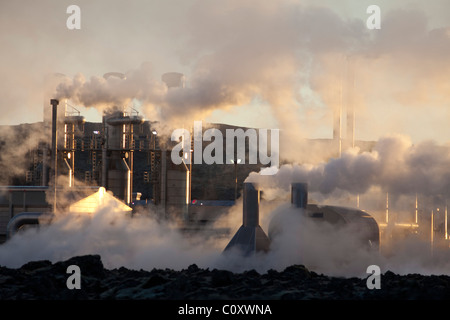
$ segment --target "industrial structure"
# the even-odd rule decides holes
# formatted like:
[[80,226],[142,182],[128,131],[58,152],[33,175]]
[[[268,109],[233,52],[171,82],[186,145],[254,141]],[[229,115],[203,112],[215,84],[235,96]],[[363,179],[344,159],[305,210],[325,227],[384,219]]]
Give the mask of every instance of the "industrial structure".
[[[327,224],[332,225],[334,229],[339,229],[350,226],[359,233],[354,239],[360,241],[360,246],[372,250],[378,251],[380,242],[380,233],[378,225],[375,219],[366,212],[357,209],[335,206],[308,204],[308,187],[306,183],[293,183],[291,187],[291,206],[295,211],[284,211],[279,214],[274,216],[270,221],[268,228],[268,237],[261,227],[259,223],[260,191],[257,186],[249,182],[244,183],[243,208],[243,221],[242,225],[225,248],[223,252],[227,252],[233,249],[238,249],[246,256],[259,252],[266,252],[270,250],[270,245],[272,240],[283,232],[287,232],[284,228],[287,224],[297,221],[299,225],[305,222],[307,219],[321,225]],[[292,243],[293,247],[301,244]]]
[[[104,111],[101,123],[88,122],[70,102],[53,99],[49,90],[45,90],[43,134],[38,147],[28,152],[29,168],[16,184],[0,187],[0,237],[5,239],[25,225],[51,222],[52,215],[58,210],[69,212],[71,205],[98,192],[101,187],[134,211],[139,206],[152,208],[159,218],[176,218],[185,222],[185,226],[190,223],[198,224],[213,221],[235,204],[242,189],[243,197],[243,223],[224,251],[237,247],[242,248],[247,255],[253,252],[269,250],[271,240],[276,232],[276,219],[269,227],[267,236],[259,222],[259,211],[261,192],[256,185],[242,183],[251,171],[258,171],[261,167],[242,163],[233,159],[235,166],[221,166],[219,171],[216,165],[196,165],[186,162],[176,165],[170,160],[171,144],[158,133],[158,123],[146,120],[135,109],[112,106]],[[385,194],[385,204],[379,212],[367,212],[360,210],[359,195],[356,199],[354,208],[335,205],[322,205],[308,201],[307,186],[301,183],[291,185],[291,204],[304,216],[317,222],[326,221],[337,227],[352,224],[368,231],[363,245],[375,247],[388,243],[400,235],[407,236],[425,234],[432,243],[438,243],[437,239],[444,239],[447,247],[448,233],[447,204],[438,206],[416,197],[413,212],[405,218],[395,215],[389,197],[394,195]],[[370,150],[374,143],[355,140],[355,113],[351,105],[347,106],[346,137],[342,135],[343,111],[342,104],[335,112],[332,138],[310,141],[331,150],[333,156],[338,157],[343,147],[359,146],[363,152]],[[171,72],[163,75],[161,80],[166,83],[168,90],[185,87],[184,74]],[[65,77],[61,74],[54,74],[48,80],[50,87]],[[122,73],[108,72],[103,77],[124,77]],[[210,179],[212,188],[204,183]]]
[[243,221],[242,225],[223,251],[228,251],[234,248],[240,251],[247,256],[260,251],[268,252],[270,248],[270,241],[269,239],[261,227],[259,223],[260,190],[253,184],[248,182],[244,183],[243,206]]
[[[380,232],[378,224],[374,217],[362,210],[347,207],[331,205],[324,205],[308,203],[308,185],[305,183],[292,183],[291,188],[291,206],[294,210],[300,221],[304,221],[308,219],[313,221],[319,225],[324,224],[332,225],[334,229],[338,230],[350,226],[352,227],[354,232],[358,232],[358,241],[361,241],[360,245],[369,249],[378,250],[380,242]],[[278,233],[283,232],[281,221],[282,217],[274,216],[271,221],[268,228],[269,238],[275,237]]]

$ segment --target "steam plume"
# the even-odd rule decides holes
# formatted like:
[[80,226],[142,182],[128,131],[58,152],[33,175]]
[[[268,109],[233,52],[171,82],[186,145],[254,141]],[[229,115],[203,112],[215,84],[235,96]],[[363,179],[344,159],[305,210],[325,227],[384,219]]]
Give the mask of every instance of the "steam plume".
[[448,195],[450,184],[450,147],[446,145],[440,145],[432,141],[425,141],[414,145],[409,138],[405,136],[394,135],[381,138],[376,144],[372,152],[361,152],[356,148],[344,152],[340,158],[334,158],[316,165],[306,164],[299,165],[295,164],[283,165],[275,176],[265,177],[256,173],[251,173],[246,181],[260,183],[263,187],[287,190],[292,182],[301,181],[308,182],[311,191],[327,195],[338,189],[346,191],[352,194],[363,194],[373,187],[378,187],[388,193],[413,195],[417,193],[425,195],[441,194]]

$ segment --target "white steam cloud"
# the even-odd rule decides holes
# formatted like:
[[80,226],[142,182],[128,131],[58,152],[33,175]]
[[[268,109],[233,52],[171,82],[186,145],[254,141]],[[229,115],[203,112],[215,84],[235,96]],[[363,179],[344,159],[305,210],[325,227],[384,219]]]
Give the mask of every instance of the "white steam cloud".
[[[429,242],[413,238],[397,241],[395,250],[389,255],[384,255],[377,251],[369,250],[359,244],[359,232],[350,225],[339,229],[326,223],[320,225],[311,220],[299,218],[299,212],[286,202],[271,203],[265,200],[261,201],[261,225],[267,234],[268,223],[276,216],[283,231],[273,236],[270,251],[245,258],[238,252],[232,250],[224,254],[222,252],[229,240],[222,237],[204,237],[201,233],[188,235],[182,233],[175,223],[161,222],[148,216],[136,216],[132,217],[107,206],[90,215],[60,214],[48,225],[43,225],[38,229],[27,229],[16,234],[7,242],[0,247],[0,265],[10,267],[19,267],[26,262],[45,259],[56,262],[78,255],[91,254],[100,254],[105,267],[109,269],[123,267],[148,270],[155,268],[182,270],[194,263],[203,268],[217,268],[240,272],[252,269],[262,273],[272,269],[280,271],[293,264],[303,264],[312,271],[335,276],[346,276],[367,277],[366,268],[373,264],[379,265],[384,273],[389,270],[401,274],[413,273],[430,274],[448,274],[449,261],[449,251],[436,248],[431,256]],[[218,221],[218,225],[230,227],[235,232],[242,222],[242,204],[232,208],[229,215]]]
[[400,195],[413,195],[417,194],[428,195],[448,195],[450,190],[450,145],[440,145],[432,141],[425,141],[414,145],[409,138],[405,136],[394,135],[381,138],[370,152],[359,152],[358,148],[350,149],[343,153],[341,157],[332,159],[327,162],[313,165],[307,164],[289,164],[281,166],[276,175],[268,177],[254,172],[250,174],[246,181],[259,183],[262,188],[288,190],[292,182],[308,182],[310,192],[318,192],[324,195],[330,194],[336,190],[343,190],[355,195],[363,194],[373,187],[378,187],[387,192]]
[[[34,5],[31,1],[4,2],[0,6],[0,41],[6,49],[0,67],[6,77],[0,90],[3,119],[23,119],[24,115],[33,115],[40,120],[42,115],[42,80],[44,74],[56,71],[75,75],[59,83],[55,88],[54,98],[72,100],[75,104],[102,109],[116,105],[139,104],[146,118],[178,127],[180,121],[189,124],[207,117],[217,110],[227,111],[237,106],[242,107],[255,101],[269,108],[275,127],[281,129],[281,158],[302,164],[283,165],[276,176],[263,177],[254,172],[247,180],[259,183],[268,199],[285,198],[291,181],[308,182],[310,191],[326,197],[340,191],[361,195],[375,187],[394,194],[448,195],[450,188],[450,145],[422,140],[431,137],[442,141],[450,132],[448,127],[450,92],[450,43],[448,23],[435,26],[432,18],[422,10],[406,7],[383,11],[382,28],[374,34],[365,27],[366,14],[358,18],[344,17],[322,2],[313,6],[293,1],[212,1],[200,0],[155,5],[145,1],[115,3],[80,1],[83,14],[82,30],[68,34],[65,25],[65,5],[43,0]],[[334,239],[340,239],[344,245],[352,240],[328,230],[329,237],[324,237],[312,227],[302,230],[304,225],[288,224],[292,229],[273,241],[273,251],[244,262],[220,255],[225,243],[194,238],[187,242],[174,226],[162,224],[148,217],[127,218],[105,208],[90,216],[60,215],[51,225],[19,234],[0,247],[0,265],[15,266],[34,259],[61,260],[78,254],[99,253],[107,267],[127,266],[134,268],[172,267],[180,268],[194,262],[200,266],[253,267],[258,270],[284,267],[288,264],[304,262],[332,274],[360,274],[363,265],[371,264],[374,257],[357,249],[350,258],[343,251],[328,245]],[[406,132],[412,137],[394,136],[380,138],[372,152],[347,151],[339,158],[323,162],[327,157],[321,148],[304,148],[304,138],[325,128],[331,133],[332,111],[350,99],[356,110],[358,138],[384,136],[384,132]],[[426,244],[409,240],[391,258],[380,257],[379,263],[396,271],[448,272],[445,253],[435,253],[444,262],[433,265],[426,250],[416,252]],[[12,147],[2,146],[0,162],[4,168],[2,175],[23,172],[26,149],[36,147],[38,134],[36,130],[25,143]],[[168,90],[161,80],[160,63],[166,68],[174,62],[183,66],[183,71],[188,79],[186,87]],[[236,205],[225,225],[235,229],[240,225],[241,211]],[[291,210],[284,206],[272,207],[261,218],[265,230],[272,213]],[[347,77],[347,67],[353,68],[356,80],[351,92]],[[125,78],[98,76],[109,71],[124,71]],[[441,6],[438,11],[448,21],[448,2],[439,2]],[[1,130],[2,140],[15,141],[14,134]],[[105,12],[105,8],[117,8],[117,12]],[[170,59],[160,59],[170,51]],[[247,115],[250,121],[260,115]],[[296,243],[311,245],[297,248]]]
[[24,176],[27,170],[33,155],[30,151],[36,150],[44,135],[44,127],[38,123],[36,124],[28,124],[20,126],[16,126],[12,127],[8,126],[0,126],[0,167],[3,168],[0,177],[0,184],[6,185],[10,183],[12,178],[16,176]]
[[143,216],[137,216],[131,217],[110,207],[104,207],[91,215],[65,214],[58,214],[49,225],[43,225],[37,230],[28,230],[18,233],[0,247],[0,264],[12,267],[18,267],[27,261],[47,259],[53,261],[61,261],[77,255],[92,254],[100,254],[106,268],[118,268],[122,266],[136,269],[169,268],[179,269],[194,263],[203,266],[211,262],[213,256],[217,254],[212,247],[192,239],[189,243],[176,228],[168,223],[160,223],[155,219]]

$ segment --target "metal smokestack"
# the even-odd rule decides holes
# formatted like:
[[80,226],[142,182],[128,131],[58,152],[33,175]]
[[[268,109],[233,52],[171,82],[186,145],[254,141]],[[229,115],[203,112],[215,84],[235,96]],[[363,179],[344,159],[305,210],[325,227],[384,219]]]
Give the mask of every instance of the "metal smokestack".
[[308,200],[308,187],[307,183],[292,183],[291,188],[291,203],[297,208],[301,208],[306,209]]
[[52,73],[44,76],[43,82],[43,123],[44,129],[43,142],[43,150],[42,177],[41,186],[48,186],[50,180],[51,170],[48,169],[52,167],[51,158],[49,156],[51,145],[50,139],[51,135],[52,108],[49,103],[54,95],[55,90],[58,84],[68,77],[61,73]]
[[242,225],[234,236],[224,250],[224,252],[229,250],[232,248],[238,248],[246,256],[247,256],[259,251],[269,251],[270,241],[262,229],[259,224],[259,214],[260,190],[251,183],[244,183],[243,198],[243,223]]
[[347,134],[346,132],[347,147],[355,148],[355,111],[353,98],[354,84],[354,65],[352,61],[348,55],[347,60],[347,95]]
[[253,184],[245,183],[243,193],[243,226],[250,227],[255,227],[259,226],[259,213],[260,193],[259,189],[256,189]]

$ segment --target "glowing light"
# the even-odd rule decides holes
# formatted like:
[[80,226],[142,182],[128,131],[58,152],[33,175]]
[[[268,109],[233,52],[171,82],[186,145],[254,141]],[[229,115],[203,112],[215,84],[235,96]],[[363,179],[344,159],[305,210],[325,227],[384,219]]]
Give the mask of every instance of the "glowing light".
[[99,199],[103,199],[104,196],[106,192],[106,189],[104,187],[100,187],[98,191],[98,193]]
[[110,207],[112,211],[125,212],[129,212],[133,210],[121,201],[114,197],[112,194],[108,193],[104,187],[100,187],[97,192],[87,197],[76,202],[69,207],[69,212],[78,213],[86,213],[88,214],[96,212],[101,208],[105,206]]

